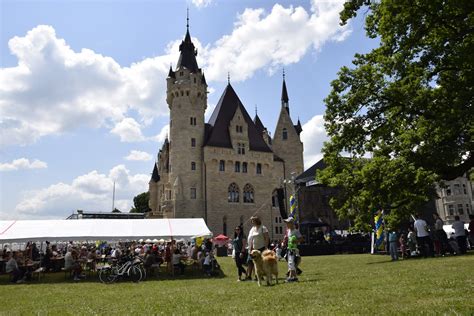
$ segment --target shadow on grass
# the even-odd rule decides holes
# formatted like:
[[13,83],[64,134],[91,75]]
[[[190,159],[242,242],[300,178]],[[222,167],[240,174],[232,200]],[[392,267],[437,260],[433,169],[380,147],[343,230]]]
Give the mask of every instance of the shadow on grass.
[[[65,277],[63,272],[50,272],[41,276],[41,280],[36,278],[23,282],[25,283],[18,284],[10,282],[10,276],[7,274],[0,275],[0,287],[10,285],[19,286],[26,285],[30,286],[50,284],[54,285],[59,284],[70,284],[93,283],[102,283],[97,274],[86,274],[85,278],[75,282],[72,278]],[[157,275],[148,275],[146,279],[136,283],[138,284],[144,282],[169,281],[193,280],[196,279],[221,279],[227,277],[221,269],[216,275],[209,276],[200,271],[189,271],[183,275],[172,275],[166,272],[160,273]],[[125,277],[109,284],[120,283],[134,283]]]

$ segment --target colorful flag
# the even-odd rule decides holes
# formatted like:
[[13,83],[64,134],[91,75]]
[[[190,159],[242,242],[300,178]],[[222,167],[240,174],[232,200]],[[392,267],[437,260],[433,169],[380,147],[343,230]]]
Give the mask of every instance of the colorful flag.
[[297,206],[295,197],[292,194],[290,197],[290,214],[289,216],[294,218],[295,219],[296,219],[297,213]]
[[382,250],[383,250],[384,231],[383,212],[384,211],[380,212],[377,212],[374,219],[375,223],[375,249]]

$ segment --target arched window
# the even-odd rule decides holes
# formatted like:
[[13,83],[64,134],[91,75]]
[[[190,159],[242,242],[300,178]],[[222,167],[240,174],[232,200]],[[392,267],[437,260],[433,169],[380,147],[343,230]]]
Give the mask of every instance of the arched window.
[[288,132],[286,128],[283,128],[282,134],[282,138],[283,140],[287,140],[288,138]]
[[246,203],[254,203],[254,189],[251,184],[247,184],[244,186],[243,193],[243,202]]
[[238,203],[239,201],[239,189],[236,183],[231,183],[228,188],[228,202],[233,203]]

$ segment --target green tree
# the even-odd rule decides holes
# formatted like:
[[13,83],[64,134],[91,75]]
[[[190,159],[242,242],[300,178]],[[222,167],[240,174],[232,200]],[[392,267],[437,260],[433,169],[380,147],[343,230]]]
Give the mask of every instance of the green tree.
[[130,210],[131,213],[142,213],[150,211],[148,201],[149,203],[149,193],[148,191],[140,194],[134,197],[133,202],[134,200],[134,206],[135,207]]
[[121,211],[119,209],[115,208],[114,208],[112,212],[113,213],[121,213]]
[[[370,223],[373,210],[381,207],[392,211],[391,220],[397,221],[415,210],[434,195],[433,185],[436,181],[453,179],[462,175],[474,167],[473,141],[474,127],[473,93],[474,73],[474,1],[416,0],[378,1],[354,0],[346,3],[341,15],[341,25],[345,23],[363,7],[367,7],[365,26],[368,37],[380,40],[380,45],[367,54],[356,54],[352,67],[342,67],[338,74],[338,78],[331,83],[332,90],[326,100],[325,126],[330,139],[323,148],[328,167],[319,176],[324,183],[344,188],[345,192],[340,200],[332,201],[333,206],[340,215],[355,219],[358,226]],[[351,158],[343,160],[341,152],[347,153]],[[368,160],[362,158],[369,155],[373,158]]]

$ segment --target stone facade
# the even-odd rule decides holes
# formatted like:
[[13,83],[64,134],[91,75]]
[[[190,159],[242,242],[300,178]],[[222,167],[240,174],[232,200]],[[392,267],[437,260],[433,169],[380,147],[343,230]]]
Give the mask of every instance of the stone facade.
[[167,101],[170,112],[170,134],[159,152],[149,184],[150,200],[150,210],[148,217],[169,218],[184,218],[203,217],[214,235],[222,233],[230,236],[235,226],[243,224],[246,233],[250,228],[249,218],[253,215],[260,216],[264,225],[268,227],[272,239],[282,239],[284,231],[278,205],[273,199],[276,189],[281,187],[284,179],[303,171],[303,145],[300,139],[301,124],[293,125],[289,112],[285,79],[283,83],[282,100],[280,115],[273,139],[269,134],[257,116],[252,120],[230,84],[226,88],[208,123],[204,122],[204,113],[207,106],[207,86],[204,73],[197,65],[195,58],[196,53],[188,31],[180,47],[181,55],[175,70],[170,69],[167,81]]
[[451,181],[446,181],[443,186],[437,186],[438,199],[435,200],[437,212],[446,224],[451,224],[454,220],[454,216],[458,215],[461,221],[468,223],[469,221],[469,215],[474,215],[473,206],[474,208],[474,187],[472,182],[465,176]]

